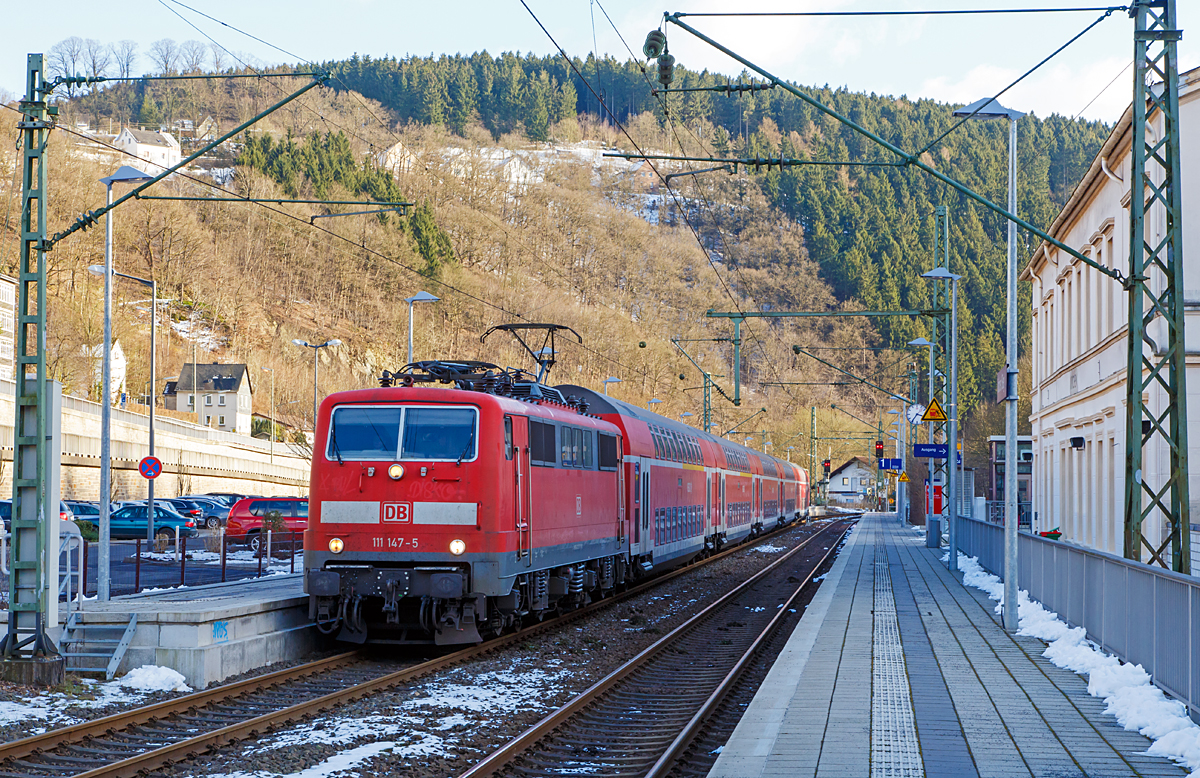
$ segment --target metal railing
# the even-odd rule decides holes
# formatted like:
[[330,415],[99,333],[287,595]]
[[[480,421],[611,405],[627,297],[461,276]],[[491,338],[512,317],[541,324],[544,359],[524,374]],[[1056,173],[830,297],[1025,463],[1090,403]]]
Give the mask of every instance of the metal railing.
[[[993,501],[987,501],[987,522],[1003,526],[1004,522],[1005,503],[1002,499]],[[1032,502],[1019,502],[1017,506],[1018,510],[1018,528],[1032,531],[1033,507]]]
[[[1085,628],[1089,639],[1126,662],[1141,665],[1160,689],[1187,705],[1192,719],[1200,719],[1200,579],[1021,531],[1018,543],[1018,587],[1072,626]],[[958,538],[961,552],[978,558],[980,566],[1000,576],[1003,568],[1003,527],[960,516]]]

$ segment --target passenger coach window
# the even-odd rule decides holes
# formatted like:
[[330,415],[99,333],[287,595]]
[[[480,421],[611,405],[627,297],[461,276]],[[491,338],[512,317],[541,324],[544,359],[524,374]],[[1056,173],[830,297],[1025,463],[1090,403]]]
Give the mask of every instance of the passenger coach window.
[[456,460],[472,460],[476,448],[475,431],[475,410],[464,408],[408,407],[406,411],[401,459]]
[[333,413],[326,456],[331,460],[341,459],[391,460],[395,458],[398,445],[402,409],[398,407],[366,407],[344,406],[335,409]]
[[614,470],[618,468],[617,440],[616,436],[600,433],[598,443],[598,463],[601,470]]
[[590,430],[582,430],[583,437],[582,444],[582,455],[583,457],[582,466],[587,469],[593,468],[593,432]]

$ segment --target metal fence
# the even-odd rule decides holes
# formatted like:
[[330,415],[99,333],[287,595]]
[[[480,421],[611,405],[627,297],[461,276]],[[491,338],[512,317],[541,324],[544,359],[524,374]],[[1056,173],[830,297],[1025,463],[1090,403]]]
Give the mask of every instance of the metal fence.
[[[1128,663],[1140,664],[1160,689],[1186,704],[1193,719],[1200,720],[1200,579],[1021,531],[1018,544],[1018,586],[1072,626],[1085,628],[1088,638]],[[1003,527],[960,516],[958,538],[962,552],[975,557],[986,570],[1001,576],[1003,568]]]
[[[222,532],[174,540],[164,543],[141,540],[120,540],[110,542],[110,596],[128,595],[148,590],[208,584],[256,578],[279,573],[293,573],[302,568],[303,532],[266,532],[253,545],[244,538],[230,538]],[[86,598],[95,597],[98,585],[98,542],[84,542],[74,539],[69,550],[60,554],[60,599],[72,600],[81,594]],[[0,574],[0,599],[6,602],[8,594],[8,577]]]
[[[1032,521],[1034,517],[1033,506],[1031,502],[1017,502],[1018,514],[1018,528],[1032,531]],[[1005,502],[1001,500],[987,501],[987,521],[993,524],[1004,525]]]

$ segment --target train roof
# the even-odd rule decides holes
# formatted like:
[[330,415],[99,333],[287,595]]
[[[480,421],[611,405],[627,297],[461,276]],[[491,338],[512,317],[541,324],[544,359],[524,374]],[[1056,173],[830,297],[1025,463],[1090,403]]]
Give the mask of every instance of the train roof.
[[589,413],[600,414],[613,414],[635,418],[647,424],[652,424],[672,430],[680,434],[706,440],[717,446],[733,448],[773,462],[782,467],[804,469],[794,464],[678,421],[600,393],[586,387],[575,385],[565,384],[554,387],[564,395],[585,398],[589,405]]

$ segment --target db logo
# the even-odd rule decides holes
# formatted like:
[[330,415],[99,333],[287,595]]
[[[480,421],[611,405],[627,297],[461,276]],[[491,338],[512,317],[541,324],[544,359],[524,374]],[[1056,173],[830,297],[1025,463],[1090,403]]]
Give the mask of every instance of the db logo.
[[410,523],[411,519],[411,503],[403,502],[396,502],[394,503],[382,503],[381,508],[381,517],[384,522]]

